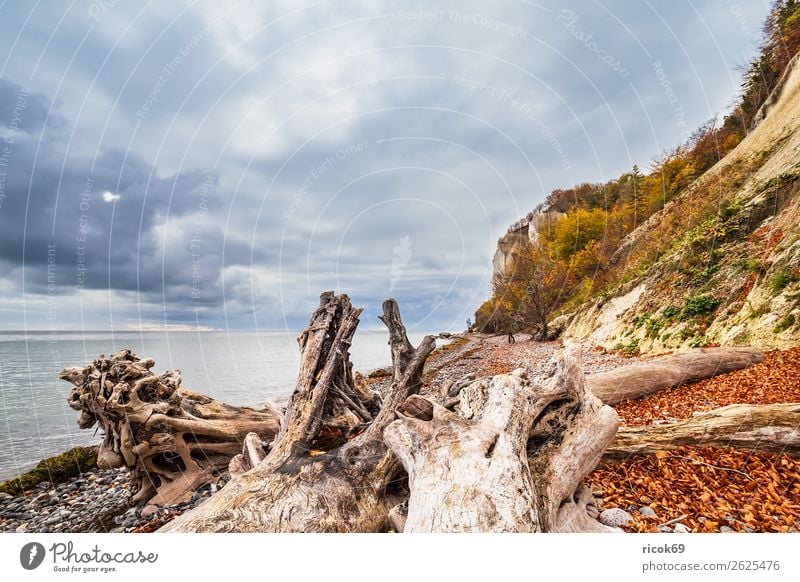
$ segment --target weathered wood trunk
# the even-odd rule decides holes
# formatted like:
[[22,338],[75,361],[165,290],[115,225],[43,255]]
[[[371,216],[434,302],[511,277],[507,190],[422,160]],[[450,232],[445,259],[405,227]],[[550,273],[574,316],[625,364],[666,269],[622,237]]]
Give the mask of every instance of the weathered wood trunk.
[[592,374],[587,377],[587,382],[593,393],[605,403],[611,405],[627,400],[636,399],[692,382],[749,367],[763,361],[763,353],[756,348],[697,348],[684,353],[664,356],[603,372]]
[[[435,339],[428,335],[415,350],[409,342],[395,300],[384,302],[382,320],[389,329],[393,364],[393,377],[381,407],[374,394],[366,395],[354,386],[348,352],[361,310],[352,307],[347,296],[324,293],[308,327],[300,337],[302,360],[296,388],[291,398],[279,433],[268,451],[249,441],[235,469],[245,470],[205,503],[168,524],[160,531],[367,532],[384,531],[389,528],[389,510],[402,499],[402,467],[383,441],[383,430],[395,417],[395,409],[410,395],[419,391],[425,360],[435,346]],[[361,416],[365,409],[368,414],[365,423],[342,430],[342,417]]]
[[148,501],[153,504],[167,504],[187,501],[198,487],[215,480],[227,469],[230,458],[240,451],[247,433],[255,433],[268,440],[277,432],[281,416],[278,411],[270,408],[260,411],[230,406],[181,387],[181,377],[179,371],[168,371],[158,377],[151,370],[155,362],[151,359],[140,360],[127,349],[106,358],[102,355],[89,366],[69,368],[62,371],[61,378],[75,385],[68,397],[68,406],[81,413],[78,422],[80,428],[87,429],[97,424],[104,433],[97,460],[99,468],[116,468],[126,466],[130,471],[134,503]]
[[796,457],[800,456],[800,403],[786,404],[750,405],[741,404],[731,405],[701,414],[695,417],[671,424],[621,428],[603,458],[604,462],[627,458],[633,455],[649,454],[686,445],[721,447],[788,454]]
[[582,484],[583,478],[595,467],[617,430],[618,419],[614,409],[604,405],[587,389],[577,350],[569,350],[561,361],[550,366],[548,372],[532,379],[522,370],[476,381],[461,389],[457,414],[428,399],[413,395],[396,411],[400,419],[387,426],[384,438],[408,471],[410,494],[404,524],[400,518],[393,521],[406,532],[536,532],[609,531],[596,520],[591,492]]

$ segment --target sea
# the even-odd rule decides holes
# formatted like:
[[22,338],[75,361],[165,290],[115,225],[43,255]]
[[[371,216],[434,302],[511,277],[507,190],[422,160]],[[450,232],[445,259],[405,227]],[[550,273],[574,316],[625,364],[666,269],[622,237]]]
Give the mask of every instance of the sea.
[[[62,452],[72,447],[100,443],[102,434],[94,429],[80,430],[77,425],[77,414],[65,402],[72,385],[58,378],[60,371],[66,367],[87,365],[101,354],[109,355],[121,349],[130,349],[141,358],[152,357],[156,362],[153,372],[160,373],[168,369],[180,369],[184,387],[233,405],[261,406],[266,401],[285,402],[295,383],[299,361],[298,332],[177,332],[173,331],[91,332],[0,332],[0,480],[11,478],[25,472],[42,459]],[[351,350],[351,359],[355,369],[366,373],[388,365],[391,358],[386,331],[358,329]],[[409,332],[409,338],[415,345],[427,334]]]

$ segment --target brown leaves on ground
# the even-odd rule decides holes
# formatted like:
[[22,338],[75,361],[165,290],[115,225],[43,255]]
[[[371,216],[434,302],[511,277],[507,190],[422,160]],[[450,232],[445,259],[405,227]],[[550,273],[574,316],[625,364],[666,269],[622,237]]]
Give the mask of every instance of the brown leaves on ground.
[[[695,532],[717,532],[725,525],[736,531],[777,532],[796,531],[800,522],[800,461],[784,455],[748,452],[731,449],[682,447],[676,450],[649,456],[633,457],[625,461],[596,469],[586,480],[596,494],[603,499],[603,508],[617,507],[629,510],[636,522],[626,530],[636,532],[657,531],[656,526],[684,515],[683,523]],[[649,505],[659,518],[646,518],[635,510]]]
[[[633,457],[621,462],[596,469],[587,479],[603,502],[603,506],[631,509],[636,522],[627,530],[640,532],[657,531],[657,525],[687,514],[681,522],[696,532],[715,532],[726,526],[736,531],[777,532],[795,531],[800,528],[800,460],[784,455],[705,447],[682,447],[673,451],[662,451],[655,455]],[[657,420],[686,419],[697,411],[705,411],[736,403],[763,404],[800,401],[800,348],[766,353],[763,362],[750,368],[718,376],[639,400],[620,403],[615,407],[621,418],[627,425],[645,425]],[[658,519],[644,517],[634,509],[649,505],[658,515]]]
[[693,412],[711,410],[732,404],[764,404],[800,402],[800,348],[765,353],[764,361],[750,368],[714,377],[657,394],[644,399],[620,403],[615,407],[623,423],[629,425],[645,425],[657,420],[687,419],[691,417]]

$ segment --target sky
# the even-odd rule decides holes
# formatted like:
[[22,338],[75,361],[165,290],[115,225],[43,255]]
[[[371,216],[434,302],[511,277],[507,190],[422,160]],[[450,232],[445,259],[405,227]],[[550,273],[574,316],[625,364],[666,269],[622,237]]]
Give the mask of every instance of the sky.
[[228,2],[192,1],[133,3],[97,0],[65,2],[2,2],[0,14],[0,329],[75,330],[137,329],[163,325],[232,330],[302,329],[323,290],[343,292],[365,310],[361,327],[379,328],[376,316],[385,297],[396,297],[408,327],[420,331],[460,330],[491,292],[491,261],[497,239],[556,188],[612,178],[634,166],[646,169],[658,154],[683,142],[697,126],[730,107],[739,91],[741,68],[755,55],[768,0],[593,1],[361,2],[282,0]]

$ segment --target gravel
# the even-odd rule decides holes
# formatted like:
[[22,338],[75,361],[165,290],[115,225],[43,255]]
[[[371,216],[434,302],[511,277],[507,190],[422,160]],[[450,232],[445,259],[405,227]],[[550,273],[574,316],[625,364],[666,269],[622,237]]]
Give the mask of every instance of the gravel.
[[201,488],[189,502],[160,508],[151,505],[143,507],[131,507],[128,473],[126,469],[110,470],[97,469],[58,485],[45,482],[39,484],[23,496],[16,497],[6,494],[0,495],[0,532],[74,533],[85,532],[138,532],[153,531],[168,521],[197,505],[211,495],[212,487],[208,486]]

